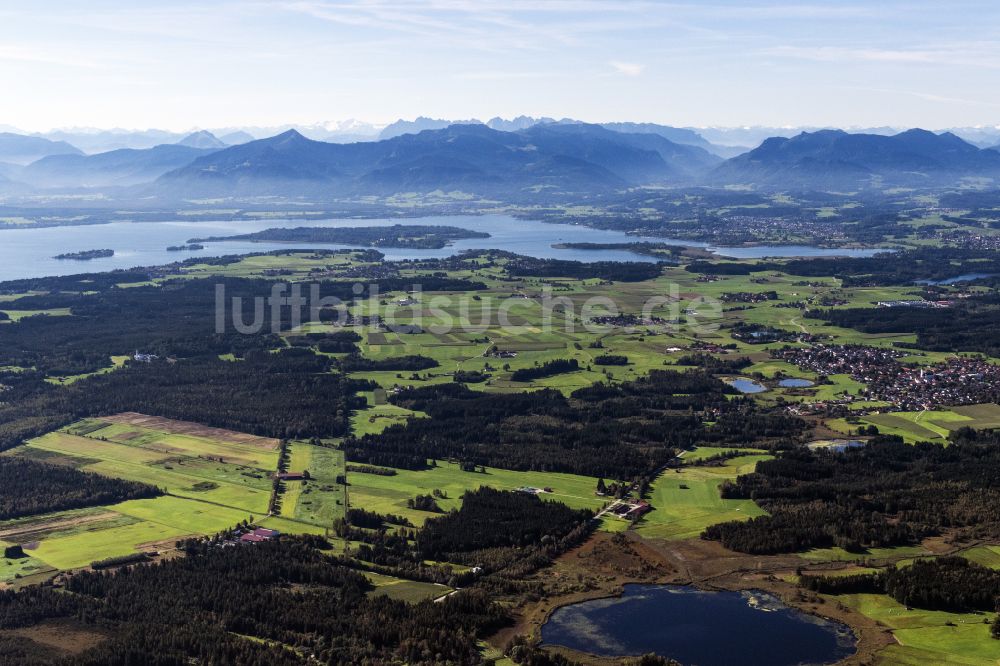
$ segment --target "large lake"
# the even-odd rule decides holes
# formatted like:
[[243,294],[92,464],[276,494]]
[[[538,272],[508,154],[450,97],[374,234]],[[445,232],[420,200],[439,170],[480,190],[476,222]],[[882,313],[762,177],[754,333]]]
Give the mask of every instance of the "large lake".
[[542,628],[542,643],[562,646],[605,657],[634,656],[651,653],[674,659],[686,665],[709,666],[791,666],[803,664],[831,664],[855,653],[855,637],[848,627],[792,609],[773,596],[762,592],[701,591],[685,586],[627,585],[622,597],[589,601],[557,609]]
[[[634,236],[620,232],[594,229],[575,225],[552,224],[518,219],[503,215],[484,216],[442,216],[401,219],[363,219],[237,221],[233,222],[191,221],[127,223],[23,229],[11,228],[0,229],[0,280],[105,271],[116,269],[167,264],[192,257],[208,257],[294,248],[342,248],[351,246],[311,243],[305,244],[234,242],[209,243],[200,251],[168,252],[166,247],[181,245],[193,237],[237,235],[275,227],[315,226],[320,227],[383,226],[397,224],[450,225],[491,233],[491,238],[463,240],[439,250],[406,250],[380,249],[389,260],[448,257],[461,250],[482,248],[505,250],[529,256],[586,261],[656,261],[650,257],[619,250],[577,250],[552,248],[555,243],[574,242],[613,243],[642,241],[661,242],[698,247],[709,247],[703,243]],[[739,258],[772,256],[869,256],[876,250],[838,250],[799,246],[758,246],[716,249],[720,255]],[[83,261],[53,259],[56,255],[97,249],[113,249],[115,257]]]

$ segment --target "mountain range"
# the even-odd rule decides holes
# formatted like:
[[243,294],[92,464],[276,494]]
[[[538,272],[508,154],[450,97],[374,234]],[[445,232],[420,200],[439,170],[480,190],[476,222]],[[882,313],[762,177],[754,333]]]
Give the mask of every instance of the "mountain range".
[[51,155],[83,155],[82,151],[72,145],[63,141],[56,141],[39,137],[27,136],[3,131],[0,135],[0,162],[11,164],[23,165]]
[[920,186],[946,185],[963,178],[983,177],[992,178],[1000,177],[1000,152],[978,148],[947,132],[939,134],[919,129],[913,129],[890,136],[848,133],[841,130],[825,130],[801,133],[792,138],[772,137],[753,150],[729,160],[711,172],[706,180],[713,184],[748,184],[771,187],[850,190],[877,184]]
[[119,149],[88,155],[66,142],[13,134],[0,134],[0,189],[5,192],[113,189],[120,197],[188,198],[192,196],[291,196],[324,198],[416,192],[459,191],[508,200],[533,199],[608,191],[639,186],[742,185],[770,189],[821,189],[847,191],[868,187],[953,185],[970,178],[1000,180],[1000,150],[981,149],[948,132],[938,134],[917,129],[891,134],[821,130],[767,139],[756,148],[723,160],[718,148],[693,130],[641,123],[590,124],[522,118],[457,124],[414,132],[420,124],[435,125],[446,121],[422,118],[392,130],[403,132],[385,140],[344,143],[315,140],[293,129],[268,138],[247,141],[236,135],[237,145],[204,130],[144,149]]
[[654,134],[625,134],[594,125],[574,124],[540,124],[515,132],[498,131],[481,124],[467,124],[403,135],[377,142],[338,144],[313,141],[292,130],[268,139],[229,148],[195,159],[191,164],[160,177],[156,188],[196,194],[207,193],[247,194],[251,193],[342,194],[444,191],[458,190],[488,194],[522,194],[528,190],[584,191],[603,190],[668,181],[690,182],[722,160],[701,148],[677,144]]

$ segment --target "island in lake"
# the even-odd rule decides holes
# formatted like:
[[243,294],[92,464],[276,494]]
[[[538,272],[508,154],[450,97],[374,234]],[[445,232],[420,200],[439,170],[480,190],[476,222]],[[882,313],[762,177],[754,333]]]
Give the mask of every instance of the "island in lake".
[[88,261],[93,259],[114,257],[115,251],[111,249],[98,249],[92,250],[60,254],[53,258],[60,260],[71,260]]
[[374,247],[419,249],[442,249],[455,240],[489,238],[491,234],[450,226],[424,225],[395,225],[389,226],[329,228],[323,227],[273,228],[241,235],[192,239],[188,243],[231,241],[317,243]]
[[620,250],[627,251],[642,255],[670,259],[675,259],[682,256],[686,257],[707,258],[713,257],[714,253],[706,249],[697,247],[676,245],[658,242],[638,241],[634,242],[610,242],[606,243],[586,242],[562,242],[551,245],[556,249],[566,249],[596,251],[607,250]]
[[166,248],[169,252],[192,251],[203,250],[205,246],[201,244],[197,243],[189,243],[184,245],[170,246]]

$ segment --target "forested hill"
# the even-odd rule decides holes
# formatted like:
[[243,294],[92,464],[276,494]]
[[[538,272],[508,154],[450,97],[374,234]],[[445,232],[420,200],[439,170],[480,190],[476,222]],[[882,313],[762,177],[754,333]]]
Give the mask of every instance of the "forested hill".
[[451,226],[427,225],[397,225],[392,226],[342,227],[335,228],[321,227],[272,228],[257,232],[239,235],[190,239],[188,243],[196,243],[229,241],[284,242],[334,244],[368,247],[432,249],[441,249],[454,240],[490,238],[490,234]]

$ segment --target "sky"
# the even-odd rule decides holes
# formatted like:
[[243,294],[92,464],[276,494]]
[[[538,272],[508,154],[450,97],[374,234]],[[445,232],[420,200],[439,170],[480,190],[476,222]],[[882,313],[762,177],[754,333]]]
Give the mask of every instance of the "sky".
[[1000,124],[1000,2],[788,1],[659,2],[652,0],[273,0],[220,1],[0,0],[0,124],[38,132],[57,127],[196,128],[305,124],[354,118],[376,123],[423,116],[453,119],[530,116],[570,117],[591,122],[641,121],[683,126],[881,126],[937,128]]

